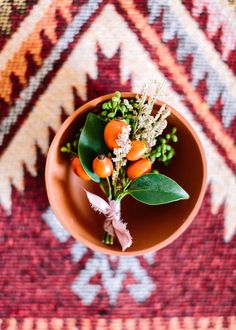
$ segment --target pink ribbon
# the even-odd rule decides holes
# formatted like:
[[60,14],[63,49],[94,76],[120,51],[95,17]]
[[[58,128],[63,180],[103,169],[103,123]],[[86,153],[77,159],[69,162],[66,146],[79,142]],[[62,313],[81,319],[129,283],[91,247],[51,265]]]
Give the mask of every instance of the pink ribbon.
[[121,217],[121,209],[120,211],[121,206],[120,201],[110,200],[109,199],[108,204],[105,200],[98,196],[85,190],[88,199],[91,205],[94,210],[104,214],[106,217],[104,224],[104,230],[114,237],[116,235],[121,245],[123,251],[130,247],[132,243],[132,238],[129,231],[126,227],[126,224],[122,222]]

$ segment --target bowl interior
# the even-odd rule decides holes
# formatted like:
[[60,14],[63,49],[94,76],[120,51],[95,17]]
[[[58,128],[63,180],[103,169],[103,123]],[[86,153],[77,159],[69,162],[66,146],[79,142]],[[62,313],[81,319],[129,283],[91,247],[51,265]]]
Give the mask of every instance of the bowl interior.
[[[205,176],[205,166],[201,147],[195,134],[183,118],[174,109],[168,120],[169,126],[177,126],[178,132],[179,142],[175,144],[176,155],[171,165],[161,168],[161,173],[168,175],[183,187],[190,195],[190,199],[159,206],[149,206],[141,203],[135,200],[131,197],[127,197],[122,200],[122,218],[128,223],[128,227],[133,237],[133,244],[127,251],[131,254],[139,254],[145,252],[149,249],[162,247],[168,240],[175,235],[177,231],[181,232],[181,228],[186,227],[191,221],[196,212],[196,204],[200,204],[200,199],[202,199]],[[74,134],[83,124],[87,112],[92,110],[95,104],[91,103],[86,107],[82,107],[66,120],[56,135],[51,146],[48,154],[46,170],[46,183],[49,200],[54,211],[59,219],[68,231],[77,239],[94,249],[113,254],[122,254],[119,243],[116,241],[114,245],[107,247],[102,244],[104,216],[92,210],[85,194],[84,188],[105,198],[98,185],[91,182],[85,182],[79,178],[73,173],[67,156],[60,152],[60,147],[73,138]]]

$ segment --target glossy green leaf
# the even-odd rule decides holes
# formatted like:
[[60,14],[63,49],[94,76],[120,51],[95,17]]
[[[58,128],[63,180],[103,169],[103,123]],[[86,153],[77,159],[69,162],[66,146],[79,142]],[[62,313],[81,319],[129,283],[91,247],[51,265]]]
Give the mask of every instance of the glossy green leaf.
[[93,181],[100,182],[101,180],[93,171],[92,167],[92,163],[94,159],[97,155],[102,154],[108,154],[109,150],[106,145],[104,139],[104,129],[106,125],[106,122],[93,113],[89,113],[87,116],[86,122],[81,133],[79,141],[78,150],[81,162],[86,173],[90,176]]
[[147,174],[140,177],[133,181],[128,189],[128,193],[133,196],[137,200],[146,204],[153,205],[157,205],[164,204],[184,199],[190,198],[186,191],[173,180],[166,176],[161,174],[151,173],[152,174]]

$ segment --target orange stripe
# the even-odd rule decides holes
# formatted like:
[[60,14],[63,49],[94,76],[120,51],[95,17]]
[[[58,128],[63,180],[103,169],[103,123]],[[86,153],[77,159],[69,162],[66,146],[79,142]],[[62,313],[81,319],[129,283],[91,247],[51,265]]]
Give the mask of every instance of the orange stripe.
[[0,97],[4,99],[8,104],[11,100],[12,86],[10,79],[12,72],[19,78],[20,82],[24,85],[26,84],[25,74],[27,69],[27,62],[25,58],[26,54],[31,53],[35,61],[39,66],[42,62],[41,53],[43,43],[40,36],[40,34],[43,30],[45,34],[54,45],[57,40],[55,30],[57,26],[56,16],[56,12],[58,9],[68,24],[72,19],[70,11],[70,7],[72,0],[62,0],[58,1],[54,0],[46,12],[44,16],[36,25],[33,33],[29,37],[28,39],[23,42],[19,51],[8,61],[6,66],[4,70],[0,74],[0,83],[1,87],[0,92]]
[[136,9],[132,0],[118,0],[126,11],[129,18],[135,26],[140,32],[143,38],[148,42],[150,46],[156,50],[156,55],[158,56],[160,65],[168,69],[168,70],[172,75],[173,79],[183,90],[188,99],[194,107],[195,111],[204,122],[206,126],[213,135],[218,143],[225,151],[229,159],[236,165],[236,147],[234,144],[234,140],[227,134],[219,120],[212,114],[207,105],[196,91],[188,80],[188,77],[185,72],[185,68],[176,62],[168,48],[163,44],[155,30],[148,24],[147,19]]

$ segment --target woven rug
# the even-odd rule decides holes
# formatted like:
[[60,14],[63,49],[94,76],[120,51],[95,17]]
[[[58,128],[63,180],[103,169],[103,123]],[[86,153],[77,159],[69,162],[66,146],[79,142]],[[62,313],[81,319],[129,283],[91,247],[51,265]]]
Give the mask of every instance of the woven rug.
[[[236,124],[236,1],[217,0],[161,1],[121,0],[115,1],[97,0],[87,1],[59,0],[2,0],[0,4],[0,126],[0,329],[44,330],[48,329],[67,330],[112,329],[116,330],[177,329],[236,329],[236,182],[235,178],[236,158],[235,134]],[[166,79],[169,102],[187,118],[198,133],[206,153],[208,169],[208,187],[202,207],[189,229],[171,245],[158,252],[139,257],[117,258],[95,253],[76,241],[61,226],[50,208],[45,191],[44,174],[46,156],[50,142],[64,119],[87,100],[116,90],[139,92],[145,82],[152,78]]]

